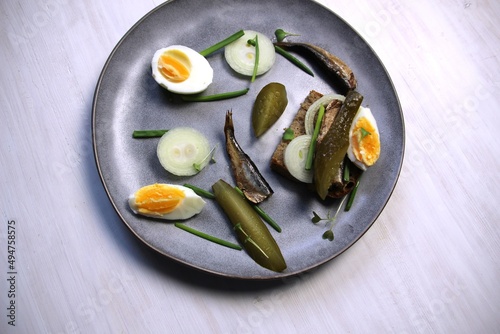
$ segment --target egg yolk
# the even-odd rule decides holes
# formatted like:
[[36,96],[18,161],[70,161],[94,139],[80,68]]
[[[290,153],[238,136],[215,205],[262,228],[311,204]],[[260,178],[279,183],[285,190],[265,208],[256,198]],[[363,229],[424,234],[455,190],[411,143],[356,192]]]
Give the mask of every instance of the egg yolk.
[[138,190],[135,194],[135,200],[137,207],[137,211],[144,214],[155,214],[162,215],[173,211],[178,207],[185,197],[184,192],[180,189],[169,186],[157,184],[146,186]]
[[186,80],[190,76],[191,64],[190,60],[186,54],[179,50],[168,50],[163,53],[160,57],[158,61],[158,69],[163,76],[168,80],[172,82],[182,82]]
[[375,127],[369,121],[366,117],[359,118],[354,127],[352,132],[351,143],[353,152],[357,160],[368,166],[372,166],[378,159],[380,154],[380,141],[378,133]]

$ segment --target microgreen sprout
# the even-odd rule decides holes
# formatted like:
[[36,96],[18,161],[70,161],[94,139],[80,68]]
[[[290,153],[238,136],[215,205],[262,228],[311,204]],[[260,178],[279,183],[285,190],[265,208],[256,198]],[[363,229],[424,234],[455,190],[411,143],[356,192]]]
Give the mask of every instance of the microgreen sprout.
[[367,135],[371,135],[371,133],[362,127],[360,129],[361,132],[361,136],[360,141],[364,139]]
[[334,234],[333,229],[336,224],[336,220],[339,212],[343,204],[347,197],[348,196],[344,196],[341,202],[334,215],[332,216],[330,215],[330,211],[328,211],[327,216],[326,218],[323,218],[313,211],[313,218],[310,220],[315,224],[316,224],[322,221],[327,221],[326,225],[327,224],[330,224],[330,228],[326,231],[323,233],[322,238],[324,239],[328,239],[329,241],[333,241],[334,239]]
[[293,129],[289,128],[286,128],[283,134],[283,140],[290,140],[294,139],[295,135]]
[[287,36],[300,36],[300,35],[284,31],[284,30],[280,28],[280,29],[275,30],[275,35],[278,42],[282,42]]

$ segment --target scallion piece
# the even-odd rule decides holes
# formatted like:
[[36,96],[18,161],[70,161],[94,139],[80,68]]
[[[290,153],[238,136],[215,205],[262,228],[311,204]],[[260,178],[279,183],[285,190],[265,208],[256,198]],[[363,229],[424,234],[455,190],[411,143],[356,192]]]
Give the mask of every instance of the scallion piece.
[[[263,210],[257,205],[255,204],[250,203],[253,208],[259,215],[259,216],[278,232],[282,231],[281,227]],[[236,187],[235,188],[236,190],[240,195],[244,197],[244,194],[240,188]]]
[[316,146],[317,136],[318,138],[321,123],[325,112],[325,107],[322,105],[320,105],[313,135],[312,134],[311,143],[308,152],[305,168],[306,170],[310,170],[312,167],[313,159]]
[[349,195],[348,201],[345,208],[345,211],[349,211],[353,203],[354,199],[355,196],[359,185],[359,180],[358,180],[355,186],[352,190],[350,194]]
[[344,167],[343,179],[345,182],[349,182],[350,178],[350,172],[349,165],[350,164],[346,163],[345,162]]
[[181,99],[184,101],[189,102],[206,102],[215,101],[233,98],[241,96],[246,94],[249,90],[249,88],[246,88],[241,90],[235,91],[216,94],[210,95],[201,96],[199,95],[181,95]]
[[160,137],[167,132],[169,131],[167,130],[135,130],[132,135],[134,139],[135,138],[149,138]]
[[192,228],[184,224],[180,223],[174,223],[175,226],[183,230],[202,238],[220,245],[230,248],[238,250],[242,250],[242,247],[238,245],[219,238],[210,235]]
[[260,52],[259,51],[258,35],[257,34],[253,40],[250,40],[247,42],[255,47],[255,59],[253,71],[251,79],[251,82],[254,82],[257,74],[258,69]]
[[191,189],[197,194],[200,196],[210,199],[214,199],[215,198],[214,194],[208,191],[190,184],[187,184],[187,183],[182,186],[184,186]]
[[231,43],[244,35],[244,31],[240,30],[227,38],[212,46],[198,53],[205,57],[218,50]]
[[278,46],[275,45],[275,49],[277,53],[278,53],[287,59],[302,70],[308,74],[314,77],[314,73],[312,71],[308,66],[303,63],[298,59],[288,52],[282,48]]

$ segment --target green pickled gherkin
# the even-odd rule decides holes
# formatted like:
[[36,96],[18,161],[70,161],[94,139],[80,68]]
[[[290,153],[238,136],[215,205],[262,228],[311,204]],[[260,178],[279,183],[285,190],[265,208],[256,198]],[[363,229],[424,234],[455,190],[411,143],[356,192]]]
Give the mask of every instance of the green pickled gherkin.
[[363,100],[363,96],[355,91],[350,91],[346,96],[345,100],[340,109],[331,126],[321,142],[317,145],[313,166],[313,178],[316,191],[321,198],[325,199],[329,192],[330,187],[337,182],[342,183],[342,173],[340,171],[349,146],[349,130],[356,114]]
[[216,200],[228,217],[231,222],[240,242],[253,260],[263,267],[276,272],[280,272],[286,269],[287,266],[280,250],[275,240],[260,217],[246,199],[238,193],[236,189],[220,178],[212,187]]
[[257,96],[253,107],[252,116],[252,126],[256,137],[260,136],[270,128],[279,118],[283,113],[288,103],[287,94],[285,86],[279,83],[273,82],[263,87]]

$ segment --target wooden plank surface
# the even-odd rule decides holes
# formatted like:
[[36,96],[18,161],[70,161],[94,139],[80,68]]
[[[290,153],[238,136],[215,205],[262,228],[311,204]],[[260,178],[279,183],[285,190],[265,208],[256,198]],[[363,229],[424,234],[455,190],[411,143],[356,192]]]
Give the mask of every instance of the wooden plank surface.
[[[388,70],[396,88],[404,112],[406,131],[405,162],[394,194],[378,220],[355,246],[332,262],[308,274],[270,284],[229,281],[207,275],[193,275],[193,271],[165,259],[142,246],[120,222],[104,192],[95,166],[91,138],[91,107],[95,84],[108,55],[126,30],[161,1],[71,2],[66,0],[0,2],[0,59],[3,65],[0,83],[0,162],[0,305],[0,333],[449,333],[499,333],[500,323],[500,234],[499,191],[500,150],[498,144],[500,97],[500,1],[453,1],[449,0],[406,2],[393,0],[319,1],[351,24],[370,44]],[[15,269],[9,270],[8,247],[15,223]],[[14,299],[16,308],[14,326],[9,308]]]

